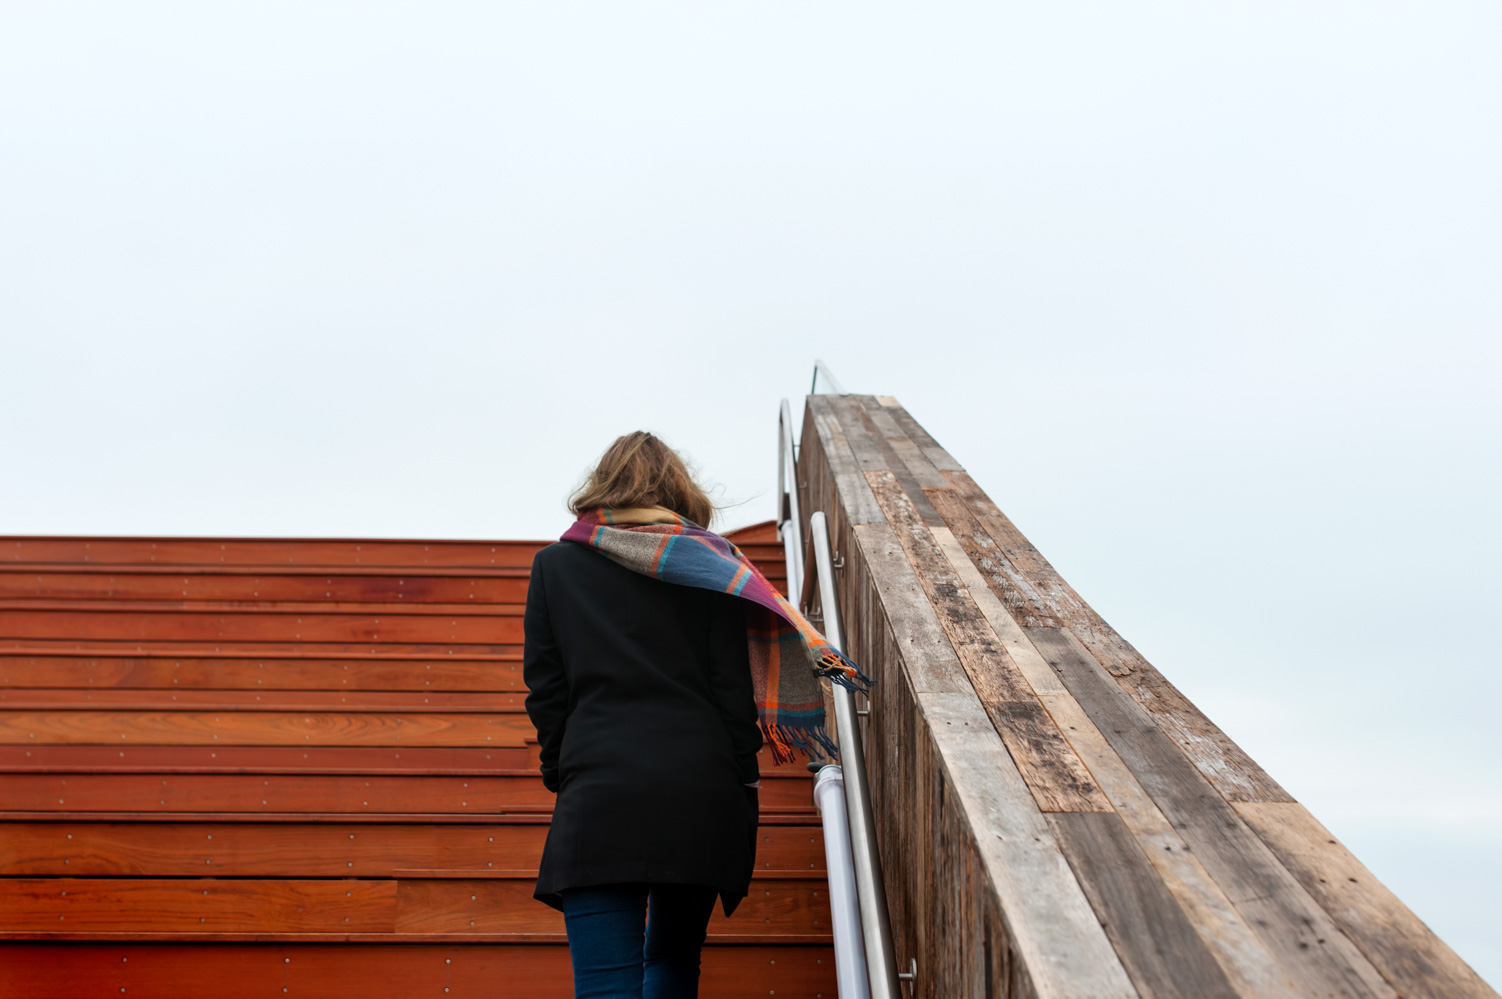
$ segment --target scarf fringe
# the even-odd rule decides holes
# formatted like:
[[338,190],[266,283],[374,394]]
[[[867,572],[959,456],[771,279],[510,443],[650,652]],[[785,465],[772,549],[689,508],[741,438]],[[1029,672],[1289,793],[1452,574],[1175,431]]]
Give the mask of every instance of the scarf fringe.
[[818,661],[814,671],[853,692],[869,694],[869,688],[875,681],[864,673],[857,664],[831,646],[825,650]]
[[828,735],[823,718],[795,726],[762,722],[760,724],[764,740],[771,753],[775,764],[781,765],[793,762],[793,752],[799,752],[809,759],[817,757],[838,760],[838,748]]

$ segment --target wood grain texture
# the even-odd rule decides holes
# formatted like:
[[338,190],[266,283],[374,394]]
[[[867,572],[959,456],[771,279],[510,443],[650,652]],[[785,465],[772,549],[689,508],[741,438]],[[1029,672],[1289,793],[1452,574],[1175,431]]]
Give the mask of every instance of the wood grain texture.
[[[313,812],[502,814],[516,812],[551,812],[554,798],[535,774],[499,776],[342,776],[303,774],[160,774],[0,774],[0,799],[10,811],[61,812]],[[762,809],[785,813],[809,809],[808,779],[785,780],[768,777],[759,794]]]
[[[533,901],[534,883],[526,880],[399,879],[396,930],[403,934],[563,933],[563,914]],[[828,888],[819,881],[762,879],[755,881],[734,916],[727,918],[717,907],[708,927],[709,938],[731,935],[761,939],[788,936],[804,939],[828,938],[830,931]]]
[[1029,628],[1029,637],[1058,673],[1062,681],[1225,894],[1302,995],[1325,997],[1396,997],[1394,990],[1248,827],[1140,705],[1124,691],[1069,632],[1055,629]]
[[[1020,999],[1041,995],[1135,995],[1072,876],[1045,826],[1039,829],[1043,842],[1024,835],[998,842],[978,806],[997,797],[966,798],[956,792],[955,783],[971,776],[951,777],[919,698],[931,695],[953,697],[970,704],[991,747],[973,778],[986,787],[998,779],[991,771],[1000,764],[1011,770],[1010,796],[1020,795],[1020,807],[1041,825],[1041,815],[977,698],[904,552],[887,523],[852,524],[841,506],[831,477],[805,473],[811,495],[805,510],[825,509],[829,513],[833,546],[845,554],[845,565],[835,572],[850,651],[875,679],[865,731],[869,776],[899,965],[912,956],[918,963],[917,997],[998,996]],[[1044,877],[1061,877],[1066,890],[1031,893],[1029,902],[1052,915],[1021,927],[1030,937],[1021,950],[992,879],[995,852],[1042,850]],[[1070,963],[1079,952],[1033,966],[1029,961],[1043,943],[1035,934],[1060,920],[1077,920],[1102,959]],[[824,439],[806,435],[800,457],[800,469],[819,469]],[[1017,809],[998,804],[1012,822]],[[1014,870],[1032,871],[1038,864],[1020,863]],[[1108,988],[1092,992],[1103,980]]]
[[367,647],[362,658],[323,659],[311,654],[307,657],[278,656],[198,657],[185,655],[137,656],[88,656],[60,655],[0,656],[0,690],[44,687],[166,689],[264,690],[480,691],[525,693],[519,651],[483,659],[396,659],[373,657]]
[[528,568],[535,552],[549,541],[499,541],[495,542],[290,539],[141,538],[0,536],[0,563],[99,565],[307,567],[357,566],[368,567],[444,567],[485,570],[496,567]]
[[195,641],[242,642],[272,640],[318,642],[490,644],[516,644],[522,641],[521,608],[498,604],[487,615],[443,615],[404,613],[349,613],[198,610],[32,609],[12,603],[0,608],[0,638],[20,640],[66,635],[79,640],[138,641],[148,639],[158,642]]
[[39,933],[80,935],[104,932],[209,934],[235,932],[302,933],[393,932],[397,916],[397,882],[372,880],[289,880],[5,878],[0,880],[0,933],[14,937]]
[[1106,813],[1058,813],[1048,817],[1062,849],[1136,987],[1143,999],[1231,999],[1239,995],[1118,815]]
[[1018,956],[1039,996],[1138,996],[1049,827],[991,725],[988,716],[973,696],[946,694],[919,695],[922,714],[935,743],[936,760],[970,827],[978,832],[976,854],[997,896]]
[[216,742],[239,745],[442,746],[522,746],[533,729],[524,714],[360,713],[324,712],[124,712],[102,711],[0,711],[0,744],[21,744],[206,745]]
[[928,526],[920,518],[893,474],[885,471],[867,471],[867,478],[937,617],[976,692],[1041,809],[1045,811],[1110,811],[1110,806],[1033,691],[952,568]]
[[1494,999],[1498,995],[1299,803],[1249,802],[1235,805],[1236,810],[1266,844],[1405,999]]
[[36,711],[84,709],[150,711],[197,710],[222,711],[296,711],[385,712],[421,713],[432,712],[516,713],[524,711],[525,691],[505,693],[422,691],[283,690],[103,689],[50,688],[0,689],[0,709]]
[[[460,999],[572,999],[573,989],[568,949],[561,944],[303,944],[37,943],[0,943],[0,995],[33,999],[117,999],[143,994],[154,999],[203,999],[204,981],[213,981],[215,999],[257,999],[281,995],[322,997],[358,996],[364,999],[404,999],[430,995]],[[829,946],[764,944],[705,948],[701,973],[700,994],[721,999],[767,999],[768,995],[835,998],[834,958]]]
[[[325,823],[281,823],[271,835],[262,824],[213,822],[130,823],[37,821],[0,823],[0,876],[64,876],[235,877],[392,877],[419,864],[432,877],[440,870],[513,876],[523,871],[535,876],[547,830],[546,824],[505,822],[439,824]],[[758,833],[756,877],[824,878],[825,864],[819,829],[807,826],[763,825]]]
[[153,571],[137,566],[81,571],[75,567],[46,566],[27,570],[0,562],[0,600],[58,600],[162,601],[179,603],[260,604],[266,603],[424,605],[438,604],[453,607],[471,605],[524,604],[529,570],[520,567],[494,570],[493,574],[429,575],[406,573],[318,574],[196,572],[179,574],[160,566]]
[[958,496],[963,499],[985,533],[970,537],[978,566],[1018,622],[1029,627],[1066,627],[1143,707],[1152,713],[1192,762],[1228,800],[1291,800],[1285,791],[1176,689],[1075,592],[964,471],[948,470],[943,473]]
[[861,467],[850,447],[842,427],[827,398],[812,395],[807,402],[808,423],[803,434],[804,447],[816,439],[822,445],[805,460],[800,456],[798,479],[811,483],[820,481],[826,473],[832,480],[839,505],[829,501],[814,503],[805,498],[804,518],[816,510],[823,510],[829,516],[837,509],[854,524],[882,523],[882,515],[861,472]]

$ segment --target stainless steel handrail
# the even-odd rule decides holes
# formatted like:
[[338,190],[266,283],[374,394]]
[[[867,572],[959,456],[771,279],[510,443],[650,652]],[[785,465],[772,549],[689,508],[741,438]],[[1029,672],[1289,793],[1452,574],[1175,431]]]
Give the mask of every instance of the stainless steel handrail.
[[778,535],[783,542],[789,581],[789,594],[796,592],[791,582],[795,572],[800,581],[803,576],[804,547],[797,475],[795,446],[793,442],[791,410],[788,400],[782,399],[779,416],[778,513]]
[[[871,999],[900,999],[900,981],[913,981],[915,969],[898,974],[867,777],[862,737],[853,692],[842,686],[831,683],[850,841],[850,858]],[[844,646],[827,519],[822,511],[814,512],[809,521],[813,568],[807,573],[790,405],[784,398],[779,413],[778,528],[786,553],[788,593],[806,612],[811,610],[816,585],[824,637],[838,649]],[[820,361],[815,370],[815,383],[821,373],[838,391],[838,387]]]
[[828,386],[829,394],[842,395],[846,394],[842,386],[834,376],[822,359],[816,359],[811,387],[810,394],[817,394],[818,379],[822,376]]
[[[872,999],[899,999],[899,979],[867,778],[864,749],[852,691],[838,684],[831,684],[842,765],[856,887]],[[811,514],[810,527],[824,637],[838,649],[844,648],[826,516],[821,510]],[[809,581],[801,580],[800,592],[807,592]]]

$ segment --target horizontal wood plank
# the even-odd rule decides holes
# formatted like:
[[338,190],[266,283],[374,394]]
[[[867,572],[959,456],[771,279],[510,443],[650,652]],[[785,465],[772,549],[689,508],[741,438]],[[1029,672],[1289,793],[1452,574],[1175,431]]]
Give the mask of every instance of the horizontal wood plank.
[[[156,999],[203,999],[204,981],[212,981],[215,999],[257,999],[277,995],[328,997],[354,994],[366,999],[408,999],[431,994],[456,999],[572,999],[573,989],[568,949],[561,944],[422,944],[92,943],[0,942],[0,995],[41,999],[116,999],[144,994]],[[721,947],[712,944],[703,951],[700,993],[718,999],[765,999],[769,996],[835,996],[833,949],[825,945],[741,944]]]
[[34,610],[13,606],[0,608],[0,638],[15,640],[48,639],[61,635],[82,641],[245,642],[272,640],[319,642],[487,644],[522,643],[521,609],[510,605],[496,605],[489,614],[453,616],[405,613],[378,614],[284,613],[254,610],[229,611],[215,610]]
[[356,713],[338,712],[234,712],[0,711],[0,744],[25,745],[84,743],[120,745],[207,745],[217,742],[236,745],[427,746],[523,746],[533,730],[525,714]]
[[228,566],[314,566],[449,567],[481,570],[494,567],[529,568],[534,553],[551,541],[466,542],[462,541],[399,541],[360,539],[253,539],[0,536],[0,562],[46,564]]
[[138,932],[208,935],[227,932],[316,933],[361,932],[393,932],[398,912],[398,882],[387,880],[220,880],[216,879],[40,878],[0,878],[0,934]]
[[525,692],[519,647],[516,652],[480,659],[431,658],[405,659],[372,657],[368,648],[362,658],[323,659],[313,655],[214,657],[179,655],[140,656],[0,655],[0,691],[13,688],[129,688],[134,689],[460,691]]
[[[9,774],[0,774],[0,798],[8,811],[65,812],[318,812],[499,814],[518,811],[552,811],[554,795],[543,787],[540,776],[340,776],[297,774],[175,774],[162,776],[138,774]],[[763,810],[785,812],[811,807],[808,780],[766,779],[758,795]]]
[[389,712],[415,713],[438,712],[511,713],[524,711],[525,691],[492,693],[488,692],[313,690],[283,691],[263,687],[239,690],[150,689],[0,688],[0,709],[35,711],[95,709],[102,710],[158,711],[196,710],[200,711]]
[[[537,823],[382,824],[378,823],[289,823],[278,826],[273,835],[257,824],[212,822],[136,823],[78,822],[0,822],[0,876],[69,876],[232,877],[393,877],[399,870],[536,872],[548,827]],[[800,877],[825,874],[822,837],[817,827],[763,824],[757,833],[756,876]]]

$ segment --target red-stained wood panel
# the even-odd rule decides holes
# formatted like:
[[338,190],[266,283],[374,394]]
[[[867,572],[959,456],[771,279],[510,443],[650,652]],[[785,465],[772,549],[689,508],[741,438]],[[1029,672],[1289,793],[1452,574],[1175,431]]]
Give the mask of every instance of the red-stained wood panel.
[[389,642],[233,641],[170,641],[147,638],[136,640],[88,640],[71,638],[0,638],[0,656],[27,658],[34,656],[70,655],[93,657],[127,657],[198,658],[224,656],[244,658],[333,660],[338,659],[385,661],[440,658],[456,660],[505,659],[522,654],[521,643],[458,645],[441,642]]
[[9,745],[0,747],[0,772],[71,772],[94,773],[122,772],[171,773],[216,772],[283,773],[320,773],[497,774],[503,772],[538,774],[535,746],[483,748],[459,747],[421,747],[417,748],[300,746],[171,746]]
[[522,677],[520,650],[483,660],[454,658],[404,659],[373,658],[367,648],[364,658],[331,659],[253,656],[238,657],[152,656],[0,655],[0,688],[26,688],[249,689],[262,690],[493,691],[526,692]]
[[[480,880],[444,879],[398,880],[397,932],[427,934],[500,933],[563,933],[563,917],[555,910],[538,906],[532,898],[534,886],[530,880],[504,879]],[[727,919],[718,907],[708,926],[709,937],[729,935],[760,938],[789,935],[804,938],[816,938],[831,933],[827,887],[819,881],[766,879],[756,880],[734,916]]]
[[463,644],[521,643],[522,639],[521,609],[512,605],[497,605],[486,615],[440,615],[405,612],[384,614],[284,613],[258,611],[184,610],[39,610],[19,607],[14,603],[0,607],[0,638],[23,640],[67,635],[82,640],[120,640],[245,642],[275,640],[318,642],[409,642]]
[[[171,936],[180,939],[211,939],[223,934],[257,934],[285,937],[348,933],[431,937],[563,935],[562,913],[535,901],[531,879],[263,879],[21,878],[0,879],[0,932],[12,937],[77,938],[129,935]],[[711,940],[823,942],[831,935],[827,889],[816,880],[757,879],[733,918],[716,909],[708,928]]]
[[82,600],[247,603],[309,603],[402,604],[462,606],[524,603],[528,579],[527,569],[502,569],[486,575],[364,574],[263,573],[176,573],[164,567],[96,567],[84,571],[72,566],[25,568],[0,563],[0,600]]
[[[263,824],[212,822],[0,822],[0,876],[54,876],[247,877],[394,877],[398,871],[422,871],[425,878],[447,871],[474,877],[536,871],[547,832],[546,824],[505,822],[439,824],[343,823],[282,824],[270,834]],[[757,877],[824,877],[825,868],[821,831],[817,826],[763,825],[758,832]]]
[[[203,999],[205,982],[213,982],[214,999],[260,999],[274,995],[326,997],[358,996],[362,999],[402,999],[431,995],[448,999],[572,999],[573,987],[567,947],[557,944],[222,944],[13,942],[0,945],[0,995],[41,999],[117,999],[141,994],[156,999]],[[835,997],[834,959],[828,946],[767,944],[707,948],[702,962],[700,995],[717,999],[765,999],[769,996]]]
[[[520,811],[551,812],[554,798],[537,776],[338,776],[299,774],[177,774],[167,775],[119,774],[10,774],[0,774],[0,800],[8,811],[67,812],[318,812],[500,814]],[[807,780],[766,779],[759,793],[762,810],[788,813],[811,808]]]
[[534,732],[525,714],[354,713],[336,712],[232,712],[0,711],[0,744],[86,743],[120,745],[205,745],[217,742],[242,745],[521,746]]
[[391,880],[245,880],[102,878],[8,878],[0,880],[0,932],[8,935],[121,933],[206,935],[218,933],[288,933],[393,932],[398,908],[398,883]]
[[505,693],[412,691],[301,690],[290,691],[259,689],[228,690],[31,688],[19,689],[0,689],[0,709],[27,710],[71,710],[91,708],[140,711],[207,710],[230,711],[364,711],[522,713],[525,692]]
[[[104,772],[191,773],[195,772],[312,773],[499,774],[503,772],[538,774],[537,744],[530,742],[523,747],[403,747],[271,746],[192,746],[0,745],[0,772]],[[797,764],[776,765],[765,748],[758,756],[762,776],[800,780],[808,789],[808,779]]]
[[0,562],[52,564],[120,565],[275,566],[452,567],[469,569],[528,568],[536,551],[550,542],[503,541],[499,542],[279,539],[0,537]]

